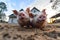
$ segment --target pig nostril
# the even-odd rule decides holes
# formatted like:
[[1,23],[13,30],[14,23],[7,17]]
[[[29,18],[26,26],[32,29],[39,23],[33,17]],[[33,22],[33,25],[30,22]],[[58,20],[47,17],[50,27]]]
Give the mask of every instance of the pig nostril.
[[20,12],[19,16],[25,16],[25,14],[21,13]]
[[25,18],[20,18],[23,19]]
[[41,20],[44,21],[46,20]]
[[24,17],[21,17],[21,19],[24,19]]
[[21,16],[25,16],[25,14],[21,13]]
[[41,17],[42,16],[38,17],[41,18]]
[[24,14],[21,15],[26,16]]
[[42,17],[45,18],[45,16]]

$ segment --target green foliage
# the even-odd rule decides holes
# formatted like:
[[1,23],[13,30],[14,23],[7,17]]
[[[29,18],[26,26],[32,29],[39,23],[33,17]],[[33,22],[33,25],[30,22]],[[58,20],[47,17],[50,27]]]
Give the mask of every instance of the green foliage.
[[0,2],[0,13],[8,10],[7,9],[5,2],[4,4],[4,2]]
[[[3,13],[4,15],[4,11],[7,11],[7,8],[5,3],[4,2],[0,2],[0,18],[1,20],[3,15],[4,17]],[[3,17],[3,19],[4,19],[4,18]]]

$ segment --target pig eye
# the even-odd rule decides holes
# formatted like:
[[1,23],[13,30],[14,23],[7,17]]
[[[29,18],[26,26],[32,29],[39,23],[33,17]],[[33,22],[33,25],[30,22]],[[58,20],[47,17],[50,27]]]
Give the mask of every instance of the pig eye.
[[24,16],[26,15],[22,14],[20,15]]
[[22,13],[21,12],[19,16],[24,16],[26,15]]
[[42,17],[45,18],[45,16]]

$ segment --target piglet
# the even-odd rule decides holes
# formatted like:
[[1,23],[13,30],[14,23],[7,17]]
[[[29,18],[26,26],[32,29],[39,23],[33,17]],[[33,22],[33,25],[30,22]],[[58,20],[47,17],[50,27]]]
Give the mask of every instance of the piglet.
[[13,13],[17,16],[18,24],[22,27],[23,27],[29,26],[29,19],[30,21],[29,16],[25,11],[20,11],[18,12],[17,10],[13,10]]
[[33,23],[34,27],[39,28],[43,30],[44,26],[45,27],[47,15],[46,16],[45,8],[44,10],[35,16],[32,23]]

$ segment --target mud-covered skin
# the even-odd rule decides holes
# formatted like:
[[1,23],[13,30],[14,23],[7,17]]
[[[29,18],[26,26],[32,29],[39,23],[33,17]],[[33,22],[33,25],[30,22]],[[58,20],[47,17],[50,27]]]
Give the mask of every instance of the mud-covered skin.
[[27,26],[28,28],[29,23],[30,19],[29,21],[29,16],[27,14],[21,13],[25,15],[18,15],[18,22],[21,27]]
[[46,25],[46,20],[38,20],[38,17],[35,22],[33,19],[33,23],[36,28],[38,28],[43,29]]
[[23,20],[18,20],[18,24],[22,27],[30,25],[29,24],[29,19],[21,19]]
[[47,16],[44,10],[43,12],[41,12],[34,17],[33,22],[34,26],[37,28],[39,28],[43,30],[43,29],[46,25],[46,22]]
[[17,17],[18,24],[22,27],[30,25],[29,24],[29,20],[30,22],[29,15],[26,13],[28,12],[22,11],[13,10],[14,13]]

